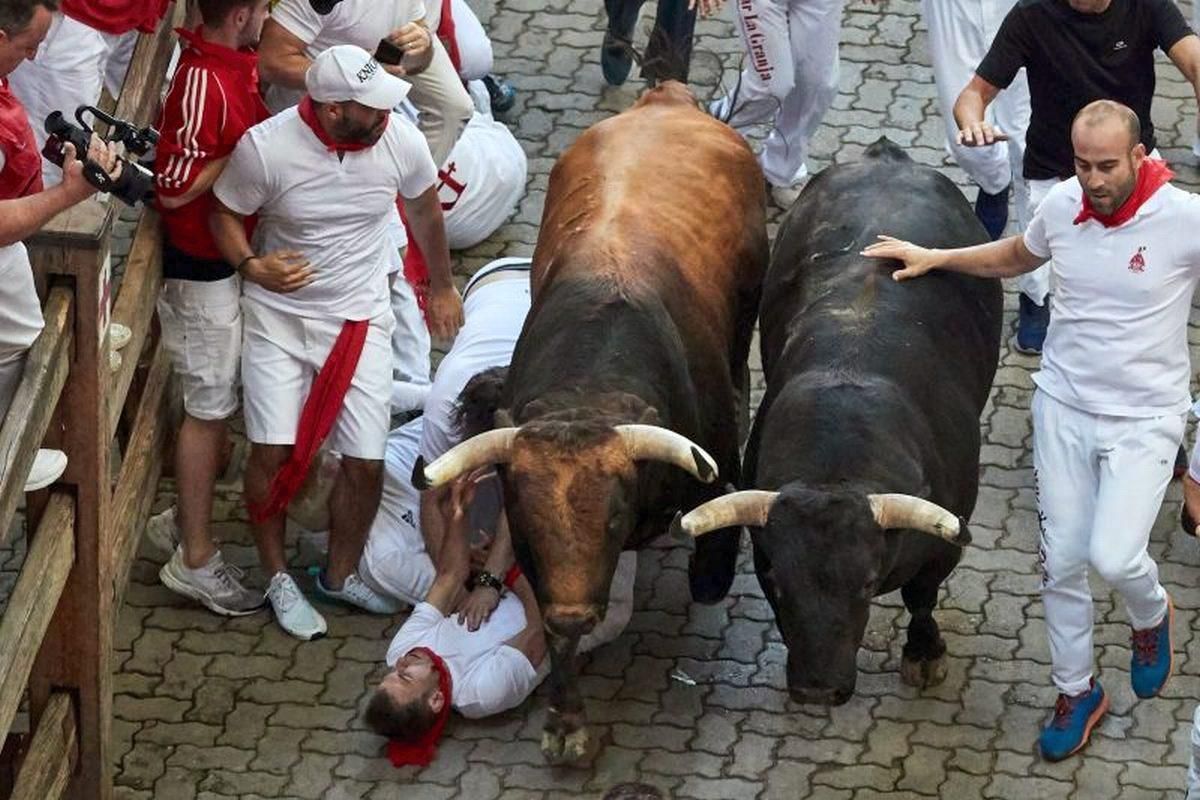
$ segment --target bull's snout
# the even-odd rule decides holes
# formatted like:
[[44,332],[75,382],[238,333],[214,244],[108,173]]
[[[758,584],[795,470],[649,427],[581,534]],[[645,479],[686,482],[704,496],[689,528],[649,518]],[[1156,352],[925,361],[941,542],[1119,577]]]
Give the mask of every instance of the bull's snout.
[[799,704],[834,706],[841,705],[847,702],[853,695],[853,688],[804,687],[800,688],[792,687],[788,691],[792,700]]
[[599,621],[599,613],[597,608],[593,606],[575,605],[552,605],[545,608],[544,615],[546,629],[553,635],[565,638],[575,639],[592,631]]

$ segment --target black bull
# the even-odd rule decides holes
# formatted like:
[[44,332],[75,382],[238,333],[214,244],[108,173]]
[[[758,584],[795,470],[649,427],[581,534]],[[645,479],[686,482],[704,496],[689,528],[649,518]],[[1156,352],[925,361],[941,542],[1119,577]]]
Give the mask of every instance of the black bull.
[[978,490],[979,422],[997,365],[1003,301],[999,282],[940,271],[902,284],[891,279],[898,262],[868,259],[859,252],[883,233],[939,249],[986,242],[986,235],[957,187],[934,170],[916,165],[891,141],[881,140],[869,148],[861,162],[828,168],[809,183],[783,222],[764,284],[760,328],[767,389],[743,459],[745,484],[763,490],[722,498],[682,520],[690,534],[703,534],[702,517],[741,503],[740,511],[722,518],[751,524],[756,572],[788,648],[787,683],[794,700],[838,704],[851,697],[857,677],[856,660],[873,597],[899,588],[911,616],[901,676],[914,685],[934,684],[944,678],[944,645],[932,616],[940,585],[959,561],[966,528],[953,544],[914,529],[922,526],[879,514],[873,506],[883,494],[923,498],[937,504],[941,522],[925,531],[955,534],[973,510]]

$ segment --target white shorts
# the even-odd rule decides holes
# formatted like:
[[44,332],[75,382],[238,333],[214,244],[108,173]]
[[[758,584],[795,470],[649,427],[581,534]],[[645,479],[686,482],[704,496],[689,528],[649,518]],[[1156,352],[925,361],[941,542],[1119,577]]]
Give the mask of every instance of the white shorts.
[[[286,446],[294,444],[301,412],[316,373],[324,363],[345,323],[339,319],[297,317],[265,306],[248,297],[242,297],[244,324],[242,363],[246,431],[251,443]],[[381,461],[384,457],[390,420],[389,399],[391,388],[391,337],[394,321],[390,311],[372,319],[358,366],[340,412],[325,446],[347,457]]]
[[227,419],[238,407],[238,370],[242,340],[241,281],[238,275],[212,282],[170,279],[164,281],[157,307],[162,328],[163,342],[182,384],[184,408],[189,416],[202,420]]

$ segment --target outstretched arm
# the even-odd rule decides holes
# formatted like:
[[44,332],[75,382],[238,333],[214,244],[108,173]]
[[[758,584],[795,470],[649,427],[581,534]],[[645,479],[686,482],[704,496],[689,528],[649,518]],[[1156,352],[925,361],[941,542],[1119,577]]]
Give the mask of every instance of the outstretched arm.
[[934,269],[940,269],[982,277],[995,278],[1012,277],[1032,271],[1049,259],[1038,256],[1029,251],[1022,236],[1016,235],[988,243],[965,248],[943,249],[926,248],[881,234],[879,241],[862,250],[862,256],[899,260],[904,266],[892,274],[895,281],[918,277]]
[[953,110],[953,115],[959,130],[956,143],[969,147],[990,145],[1008,139],[1007,134],[993,127],[985,118],[986,109],[999,93],[1000,89],[975,74],[957,98]]

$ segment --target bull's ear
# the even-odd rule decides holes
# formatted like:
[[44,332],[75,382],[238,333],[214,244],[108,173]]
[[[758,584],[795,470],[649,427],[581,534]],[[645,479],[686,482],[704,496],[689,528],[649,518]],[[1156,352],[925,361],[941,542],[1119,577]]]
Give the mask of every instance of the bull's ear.
[[494,413],[494,417],[493,424],[494,428],[516,427],[511,414],[509,410],[502,408],[497,408]]

